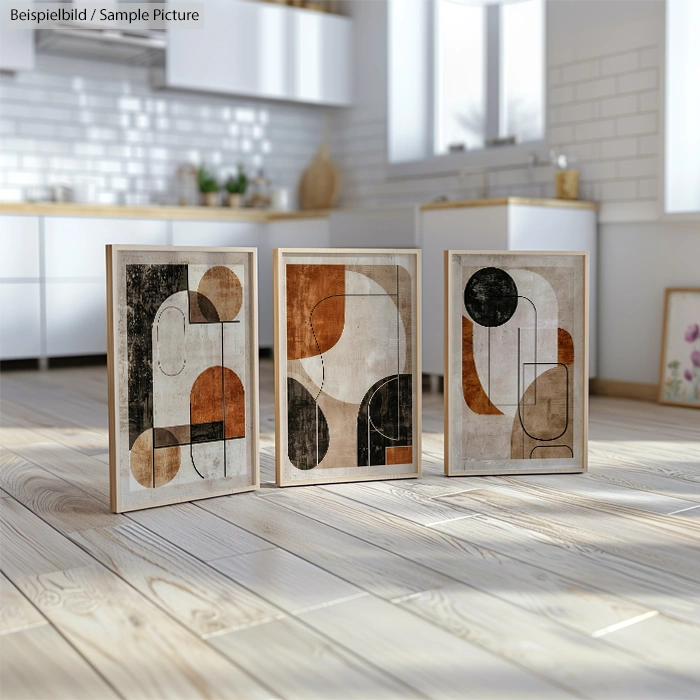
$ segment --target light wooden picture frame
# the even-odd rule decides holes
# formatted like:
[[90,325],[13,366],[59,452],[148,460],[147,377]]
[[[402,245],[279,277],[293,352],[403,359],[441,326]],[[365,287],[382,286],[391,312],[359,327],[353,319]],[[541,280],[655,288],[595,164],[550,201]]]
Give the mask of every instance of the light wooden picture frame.
[[586,252],[449,251],[445,251],[445,475],[462,476],[509,474],[578,473],[588,470],[588,257]]
[[220,248],[111,245],[106,247],[110,464],[110,504],[113,511],[121,512],[252,490],[259,487],[258,346],[257,333],[257,251],[253,248]]
[[664,404],[696,408],[700,408],[700,288],[666,288],[665,298],[658,401]]
[[281,249],[274,250],[276,477],[280,486],[419,477],[421,472],[421,250],[348,249]]

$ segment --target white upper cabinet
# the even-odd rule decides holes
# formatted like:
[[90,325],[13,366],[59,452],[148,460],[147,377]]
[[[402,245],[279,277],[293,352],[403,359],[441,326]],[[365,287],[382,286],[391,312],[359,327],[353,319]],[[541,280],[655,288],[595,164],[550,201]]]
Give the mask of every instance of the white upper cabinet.
[[350,42],[351,20],[347,18],[251,0],[206,0],[203,27],[187,30],[169,29],[166,57],[166,83],[167,87],[330,105],[348,105],[350,101]]
[[10,4],[9,0],[0,0],[0,70],[7,71],[18,71],[33,70],[35,61],[34,28],[19,28],[10,26],[10,21],[6,16]]
[[292,32],[291,44],[293,52],[291,91],[291,98],[298,101],[333,105],[349,105],[351,100],[350,62],[351,40],[351,21],[345,17],[335,16],[307,10],[290,10],[289,16]]

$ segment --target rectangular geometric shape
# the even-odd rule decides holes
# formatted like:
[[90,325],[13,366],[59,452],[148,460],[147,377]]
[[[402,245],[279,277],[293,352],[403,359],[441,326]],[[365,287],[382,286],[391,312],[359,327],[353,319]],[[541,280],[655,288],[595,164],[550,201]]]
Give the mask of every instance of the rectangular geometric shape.
[[275,378],[277,483],[281,486],[415,477],[421,474],[420,250],[275,249]]
[[216,441],[224,438],[224,421],[216,421],[207,423],[195,424],[191,425],[191,440],[192,444]]
[[112,510],[120,512],[251,490],[259,487],[258,413],[257,254],[253,248],[218,248],[127,246],[107,246],[107,303],[110,442],[110,502]]
[[386,447],[386,462],[388,465],[401,464],[411,464],[413,460],[413,448],[410,446],[398,447]]
[[659,399],[660,403],[700,408],[700,288],[666,288],[664,321],[660,368]]
[[556,253],[544,252],[445,251],[445,473],[449,476],[538,473],[575,473],[587,470],[588,371],[587,366],[588,321],[587,312],[588,261],[586,252]]
[[190,443],[191,426],[186,425],[175,426],[155,428],[154,436],[155,442],[155,447],[163,447],[177,445],[184,445]]

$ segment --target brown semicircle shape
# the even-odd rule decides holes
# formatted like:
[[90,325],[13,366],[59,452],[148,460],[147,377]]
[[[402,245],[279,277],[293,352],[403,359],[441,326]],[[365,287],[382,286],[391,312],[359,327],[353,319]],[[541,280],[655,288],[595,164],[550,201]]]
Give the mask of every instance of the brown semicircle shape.
[[234,321],[241,308],[243,298],[241,282],[238,277],[230,268],[220,265],[209,268],[202,277],[199,283],[197,291],[211,303],[216,311],[220,322]]
[[129,454],[129,459],[130,469],[135,480],[142,486],[148,488],[152,488],[153,484],[153,433],[152,429],[148,428],[141,433],[136,439],[133,444]]
[[219,422],[223,420],[223,393],[222,366],[212,366],[203,371],[194,382],[190,394],[190,420],[193,425],[206,423]]
[[190,394],[190,408],[192,425],[224,421],[224,439],[245,437],[245,391],[241,380],[235,372],[228,368],[223,368],[223,378],[221,366],[212,366],[203,371],[194,382]]
[[286,269],[287,358],[291,360],[314,357],[332,348],[339,340],[343,331],[345,319],[345,265],[287,264]]
[[462,391],[467,406],[475,413],[483,415],[504,415],[501,411],[493,404],[484,390],[477,371],[474,355],[473,338],[473,322],[462,315]]
[[179,471],[181,458],[179,446],[159,448],[153,448],[153,430],[149,428],[141,433],[134,443],[130,452],[130,469],[136,481],[145,488],[156,488],[164,485],[171,481]]

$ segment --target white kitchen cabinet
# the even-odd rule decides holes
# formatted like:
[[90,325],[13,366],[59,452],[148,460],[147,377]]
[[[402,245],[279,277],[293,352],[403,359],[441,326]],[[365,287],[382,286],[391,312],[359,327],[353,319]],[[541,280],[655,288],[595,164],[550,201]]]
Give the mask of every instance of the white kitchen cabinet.
[[8,0],[0,0],[0,48],[0,70],[7,71],[26,71],[34,69],[35,59],[34,28],[19,28],[10,25],[11,20],[6,19],[7,5],[17,6],[17,3],[12,3]]
[[45,274],[48,279],[104,278],[106,274],[105,249],[106,244],[139,245],[167,245],[168,222],[161,220],[110,218],[62,217],[46,217],[44,225],[45,247]]
[[0,223],[0,360],[21,359],[41,356],[41,293],[40,218],[33,216],[2,216]]
[[597,374],[597,219],[595,207],[586,203],[573,203],[568,207],[557,201],[551,205],[542,200],[527,200],[514,198],[509,200],[485,200],[482,206],[439,208],[423,207],[420,220],[423,254],[423,371],[428,374],[443,375],[444,369],[444,250],[461,250],[526,251],[530,250],[557,251],[589,251],[589,371],[591,379]]
[[39,281],[33,282],[0,283],[0,360],[7,360],[31,358],[39,358],[42,354],[41,331],[41,286]]
[[332,105],[346,105],[350,103],[350,45],[351,19],[251,0],[206,0],[204,7],[205,17],[201,28],[185,31],[176,28],[167,30],[168,43],[166,57],[165,83],[167,87]]
[[0,278],[40,278],[40,265],[39,217],[31,216],[3,216],[0,228]]
[[291,92],[292,99],[304,102],[335,105],[349,105],[351,101],[351,74],[350,61],[351,39],[351,24],[348,18],[301,10],[292,10],[289,14],[292,30],[293,70]]
[[106,286],[104,281],[65,281],[46,281],[46,356],[51,357],[94,355],[106,354]]

